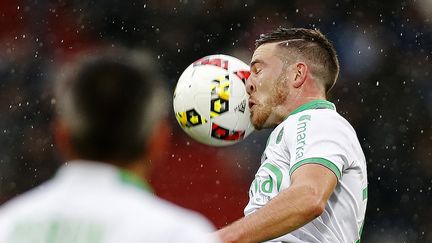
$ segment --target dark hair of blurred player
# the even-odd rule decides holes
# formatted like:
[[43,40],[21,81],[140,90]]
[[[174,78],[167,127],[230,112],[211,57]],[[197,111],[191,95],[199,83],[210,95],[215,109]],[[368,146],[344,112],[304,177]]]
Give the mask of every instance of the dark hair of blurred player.
[[165,99],[159,85],[160,77],[154,69],[144,65],[139,66],[139,62],[130,58],[118,51],[113,53],[84,58],[66,70],[56,90],[57,112],[56,140],[61,151],[68,159],[84,159],[98,161],[104,161],[121,166],[125,166],[139,160],[153,149],[154,144],[158,137],[165,139],[160,122],[161,118],[165,112]]

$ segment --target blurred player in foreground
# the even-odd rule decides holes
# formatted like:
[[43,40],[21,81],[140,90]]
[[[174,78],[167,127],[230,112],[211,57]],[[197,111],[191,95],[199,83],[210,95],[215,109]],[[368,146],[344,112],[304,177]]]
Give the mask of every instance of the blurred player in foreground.
[[67,161],[52,180],[13,200],[0,209],[0,242],[5,243],[30,242],[34,243],[67,242],[91,243],[186,242],[217,242],[211,232],[212,228],[208,222],[196,214],[180,208],[155,197],[143,177],[152,158],[164,149],[163,144],[168,139],[164,127],[163,118],[166,101],[162,91],[156,84],[161,81],[157,73],[144,63],[140,63],[131,52],[118,51],[114,53],[80,58],[62,74],[62,78],[56,80],[57,90],[56,97],[57,115],[55,125],[55,137],[59,151]]
[[326,100],[326,95],[337,80],[339,69],[339,64],[334,48],[325,36],[316,30],[295,28],[291,29],[280,28],[275,31],[261,36],[256,43],[256,49],[251,60],[251,75],[246,84],[250,95],[251,121],[256,129],[273,128],[261,160],[261,165],[249,190],[250,201],[245,209],[245,217],[222,229],[216,233],[226,242],[260,242],[264,241],[297,243],[301,242],[332,243],[342,242],[347,243],[359,242],[364,221],[367,201],[367,175],[365,158],[355,132],[349,123],[337,113],[334,104]]

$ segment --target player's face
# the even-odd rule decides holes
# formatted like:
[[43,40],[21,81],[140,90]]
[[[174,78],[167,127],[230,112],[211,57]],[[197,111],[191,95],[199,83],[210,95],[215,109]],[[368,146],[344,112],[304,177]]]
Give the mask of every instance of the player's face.
[[280,50],[276,43],[269,43],[259,46],[254,52],[251,63],[251,74],[246,83],[247,92],[250,96],[249,103],[251,114],[250,118],[253,125],[257,130],[264,128],[272,127],[278,124],[282,120],[278,111],[286,100],[289,93],[289,88],[286,79],[286,67],[281,59],[278,55]]

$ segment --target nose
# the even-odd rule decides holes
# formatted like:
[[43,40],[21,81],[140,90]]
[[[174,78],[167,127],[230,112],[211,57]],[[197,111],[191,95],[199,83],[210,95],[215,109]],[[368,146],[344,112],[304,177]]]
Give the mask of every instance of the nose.
[[249,95],[250,95],[254,92],[256,91],[256,87],[254,83],[252,81],[252,76],[254,75],[251,75],[246,81],[246,90]]

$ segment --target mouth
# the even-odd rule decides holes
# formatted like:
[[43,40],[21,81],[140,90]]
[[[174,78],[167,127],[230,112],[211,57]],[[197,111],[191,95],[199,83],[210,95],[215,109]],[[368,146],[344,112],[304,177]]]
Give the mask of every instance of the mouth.
[[250,99],[248,103],[249,109],[253,109],[251,108],[256,105],[255,101],[251,100]]

